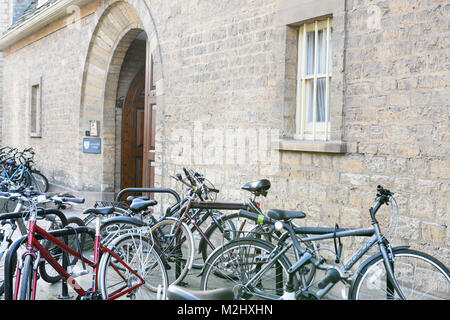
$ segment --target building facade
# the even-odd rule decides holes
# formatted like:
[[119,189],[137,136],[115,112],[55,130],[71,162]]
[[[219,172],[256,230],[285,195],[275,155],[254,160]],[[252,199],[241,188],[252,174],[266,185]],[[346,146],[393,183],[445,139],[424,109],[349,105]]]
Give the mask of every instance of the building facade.
[[2,144],[35,147],[38,165],[54,185],[81,193],[93,199],[110,198],[125,186],[178,187],[170,177],[185,167],[198,169],[219,188],[222,200],[245,200],[247,194],[239,188],[245,182],[265,178],[273,183],[268,196],[262,200],[263,207],[301,210],[307,213],[306,225],[359,227],[369,225],[368,210],[373,203],[376,187],[380,184],[396,192],[400,213],[396,236],[398,242],[420,248],[449,262],[450,159],[448,34],[450,6],[446,1],[292,0],[171,1],[157,0],[96,1],[82,0],[32,0],[0,39],[0,48],[3,52],[3,89]]

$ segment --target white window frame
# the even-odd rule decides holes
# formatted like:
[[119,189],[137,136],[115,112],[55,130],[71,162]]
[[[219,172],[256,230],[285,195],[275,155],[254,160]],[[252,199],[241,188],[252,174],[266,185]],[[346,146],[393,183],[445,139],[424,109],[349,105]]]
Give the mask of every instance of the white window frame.
[[[297,80],[296,107],[296,132],[293,138],[303,140],[317,140],[326,141],[330,140],[330,84],[332,76],[331,55],[331,38],[332,16],[327,18],[302,24],[298,29],[298,47]],[[325,78],[325,122],[318,122],[316,113],[317,107],[317,80],[320,78]],[[314,70],[313,74],[306,74],[306,65],[307,61],[306,56],[307,44],[306,46],[307,32],[314,31],[315,39],[314,44]],[[322,38],[322,49],[326,44],[325,67],[325,73],[318,73],[317,47],[319,30],[325,30],[325,37]],[[306,100],[307,95],[306,92],[307,82],[312,82],[313,86],[313,109],[312,122],[308,122],[308,104]]]

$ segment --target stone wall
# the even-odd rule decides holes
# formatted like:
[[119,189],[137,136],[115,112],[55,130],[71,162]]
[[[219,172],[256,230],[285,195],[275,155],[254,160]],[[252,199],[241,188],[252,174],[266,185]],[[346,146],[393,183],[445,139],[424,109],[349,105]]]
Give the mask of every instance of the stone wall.
[[[268,196],[263,202],[263,208],[279,207],[305,211],[309,217],[301,224],[359,227],[370,225],[368,210],[373,203],[376,185],[382,184],[398,194],[400,216],[397,231],[397,242],[426,250],[449,261],[449,150],[449,118],[448,43],[446,39],[450,6],[443,1],[347,1],[347,12],[333,17],[333,24],[337,26],[333,62],[343,57],[342,72],[343,126],[342,139],[352,146],[349,153],[339,154],[281,151],[271,152],[272,166],[260,146],[263,138],[246,143],[248,163],[228,162],[240,140],[227,144],[222,142],[234,134],[240,136],[240,129],[253,128],[257,136],[266,129],[280,130],[280,137],[287,134],[283,121],[286,94],[295,94],[295,86],[289,86],[286,62],[292,53],[287,49],[286,42],[290,28],[277,21],[278,1],[211,1],[191,4],[167,3],[153,4],[159,32],[164,63],[164,134],[160,131],[159,144],[162,150],[160,184],[176,186],[167,175],[180,171],[184,163],[205,173],[222,191],[221,198],[227,200],[242,200],[248,195],[238,187],[250,180],[269,178],[273,184]],[[179,158],[180,142],[192,143],[191,153]],[[184,138],[189,135],[175,133],[180,126],[191,136],[191,140]],[[208,164],[208,158],[218,158],[218,164]],[[373,21],[374,10],[379,16],[379,24]],[[198,140],[203,130],[203,149]],[[390,207],[383,210],[386,217],[390,212]],[[254,151],[259,152],[257,159],[253,157]]]
[[[160,64],[162,79],[159,83],[156,162],[157,186],[182,188],[168,178],[184,166],[200,170],[221,190],[220,200],[243,201],[248,195],[239,187],[247,181],[268,178],[273,183],[268,196],[262,200],[262,207],[305,211],[308,217],[300,224],[356,227],[369,226],[368,208],[373,204],[376,186],[382,184],[397,194],[400,215],[395,244],[407,244],[438,256],[449,265],[449,207],[450,203],[449,117],[448,21],[450,6],[443,1],[391,1],[347,0],[346,11],[333,16],[334,34],[333,62],[339,66],[332,78],[335,84],[332,105],[341,103],[343,116],[334,120],[342,124],[342,140],[350,146],[344,154],[279,150],[271,140],[275,136],[283,139],[291,135],[292,127],[286,124],[286,117],[291,114],[295,88],[292,84],[292,62],[296,57],[289,44],[294,42],[292,28],[278,19],[281,1],[212,0],[208,1],[156,1],[146,2],[152,15],[137,12],[144,26],[155,27],[161,58]],[[73,157],[73,149],[79,150],[79,115],[82,74],[92,30],[90,16],[82,24],[82,33],[74,35],[64,28],[6,57],[4,67],[8,75],[4,92],[8,107],[19,111],[8,114],[5,124],[5,138],[7,142],[34,145],[40,156],[38,163],[53,181],[71,185],[84,185],[69,168],[82,171],[90,169],[90,157]],[[38,69],[43,72],[44,107],[43,137],[32,139],[20,129],[26,116],[26,83],[30,73]],[[88,94],[104,87],[101,83],[86,89]],[[379,217],[388,216],[392,208],[386,207]],[[344,242],[345,249],[354,244]],[[18,64],[24,68],[16,73]]]
[[[81,147],[81,143],[78,138],[80,95],[84,64],[90,39],[85,35],[92,33],[93,26],[89,24],[92,20],[92,16],[88,16],[75,27],[61,29],[44,38],[6,56],[4,66],[5,81],[3,93],[5,105],[9,106],[5,109],[3,125],[4,131],[4,142],[20,148],[31,146],[36,150],[36,165],[50,180],[54,184],[76,189],[76,184],[79,180],[78,173],[79,163],[75,155]],[[32,82],[42,77],[42,95],[41,99],[42,117],[42,135],[39,139],[30,136],[30,95]]]
[[[8,28],[9,24],[9,0],[0,0],[0,36],[2,35],[4,31]],[[0,145],[2,145],[2,133],[3,113],[3,96],[4,95],[0,94]],[[0,50],[0,92],[3,92],[3,54]]]

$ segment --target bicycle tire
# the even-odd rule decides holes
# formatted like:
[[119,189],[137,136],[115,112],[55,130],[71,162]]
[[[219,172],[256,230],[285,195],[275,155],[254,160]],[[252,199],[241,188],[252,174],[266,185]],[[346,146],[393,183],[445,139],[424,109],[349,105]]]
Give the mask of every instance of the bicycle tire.
[[[256,283],[244,286],[261,268],[267,261],[267,255],[275,249],[274,245],[268,242],[258,239],[252,238],[238,238],[227,243],[213,252],[205,263],[205,267],[202,273],[201,284],[201,290],[211,290],[223,287],[234,288],[236,299],[262,298],[265,299],[279,299],[284,293],[284,286],[288,278],[287,271],[291,265],[288,259],[283,255],[279,256],[271,266],[258,278]],[[295,291],[298,289],[298,282],[294,273],[292,284]]]
[[192,233],[186,224],[174,218],[165,218],[151,227],[154,242],[156,246],[164,256],[168,275],[169,284],[179,284],[186,276],[188,272],[192,267],[194,256],[194,241]]
[[[58,272],[44,260],[39,263],[39,273],[43,280],[49,283],[55,283],[62,279]],[[45,241],[44,248],[52,254],[52,255],[57,261],[61,259],[62,255],[62,250],[51,242]],[[67,226],[84,226],[83,219],[76,217],[68,217],[67,220]],[[71,257],[68,266],[74,265],[78,259],[75,257]],[[79,242],[82,247],[84,246],[84,242],[85,234],[81,235]],[[69,246],[75,249],[75,243],[72,244],[69,238]]]
[[[199,252],[203,260],[206,261],[208,257],[212,252],[216,248],[222,245],[226,242],[236,238],[238,234],[237,233],[235,225],[233,222],[233,216],[225,214],[217,218],[217,223],[213,221],[211,223],[205,231],[204,234],[207,239],[202,238],[199,243]],[[207,242],[206,239],[209,241],[213,244],[214,248],[211,248]],[[217,224],[219,222],[220,226]]]
[[[419,300],[419,298],[432,299],[450,299],[450,273],[447,267],[437,259],[425,253],[410,249],[400,249],[392,251],[394,263],[393,266],[395,277],[407,299]],[[349,291],[349,298],[357,300],[368,299],[372,300],[383,299],[399,299],[398,295],[387,288],[389,286],[382,256],[379,254],[367,259],[368,263],[362,268]],[[418,284],[411,284],[412,279],[420,281]],[[416,271],[420,273],[415,274]]]
[[[158,297],[160,287],[164,298],[167,291],[168,283],[167,273],[163,262],[161,259],[161,254],[150,239],[137,233],[135,234],[126,234],[117,238],[109,247],[114,253],[118,254],[125,263],[140,275],[144,279],[145,283],[136,289],[119,297],[142,300],[153,300]],[[106,300],[112,298],[126,288],[136,284],[136,276],[132,274],[109,252],[105,252],[102,256],[99,266],[99,289],[103,299]],[[122,286],[118,291],[116,286]]]
[[[225,214],[219,218],[219,222],[224,226],[222,231],[217,224],[213,222],[206,230],[204,234],[207,239],[212,242],[219,242],[222,246],[225,242],[238,238],[250,237],[254,233],[260,231],[255,231],[255,226],[259,226],[253,220],[243,217],[237,213],[233,213],[229,214]],[[199,250],[201,254],[204,262],[209,256],[212,252],[211,248],[203,238],[199,245]]]
[[[291,236],[287,233],[281,234],[273,229],[267,228],[269,226],[257,223],[253,220],[243,217],[237,213],[233,213],[222,216],[220,220],[223,226],[228,221],[236,221],[232,223],[233,229],[229,228],[222,231],[218,228],[217,224],[212,223],[205,232],[206,238],[210,241],[214,238],[222,240],[222,246],[225,242],[242,237],[248,237],[260,239],[275,244],[280,240],[286,241]],[[313,263],[308,263],[298,270],[299,278],[307,287],[315,279],[316,267]],[[201,241],[200,248],[200,252],[205,262],[212,251],[205,241]],[[309,249],[317,255],[317,249],[314,242],[304,243]],[[286,257],[294,256],[293,249],[290,249],[290,254],[285,253]],[[295,256],[292,260],[288,261],[296,261]],[[223,234],[222,239],[219,233]]]
[[23,267],[22,269],[20,283],[18,291],[17,299],[20,300],[31,300],[32,298],[32,288],[33,266],[33,257],[29,254],[27,255],[26,255],[23,261]]
[[[6,256],[7,251],[9,248],[12,242],[9,242],[8,247],[2,254],[0,261],[0,298],[4,293],[5,288],[4,279],[5,272],[4,267],[4,260]],[[12,258],[12,266],[10,272],[14,275],[16,271],[17,261],[17,254],[18,253],[14,252],[14,256]]]
[[49,183],[47,178],[41,172],[36,170],[32,170],[31,173],[31,179],[30,184],[34,184],[38,191],[41,192],[45,193],[48,191],[49,187]]

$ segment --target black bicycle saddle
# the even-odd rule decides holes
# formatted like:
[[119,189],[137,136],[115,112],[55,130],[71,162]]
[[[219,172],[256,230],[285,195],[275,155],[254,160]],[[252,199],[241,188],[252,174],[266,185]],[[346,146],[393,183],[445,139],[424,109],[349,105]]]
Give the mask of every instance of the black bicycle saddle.
[[298,219],[307,217],[305,213],[300,211],[292,211],[276,209],[269,209],[267,212],[268,216],[273,219],[278,220],[288,220],[296,218]]
[[134,199],[130,206],[130,210],[136,213],[146,209],[150,206],[155,206],[158,202],[155,200],[147,200],[147,201],[139,199]]
[[270,189],[271,184],[269,180],[265,179],[264,179],[253,182],[249,182],[245,184],[240,188],[247,191],[248,191],[256,195],[257,196],[261,195],[266,196],[267,194],[267,190]]
[[104,215],[109,215],[113,213],[114,211],[114,207],[104,207],[100,208],[90,208],[83,211],[83,214],[87,214]]
[[234,294],[232,288],[222,288],[211,290],[204,291],[196,290],[189,290],[185,288],[178,286],[174,285],[170,285],[167,292],[167,296],[169,300],[234,300]]

